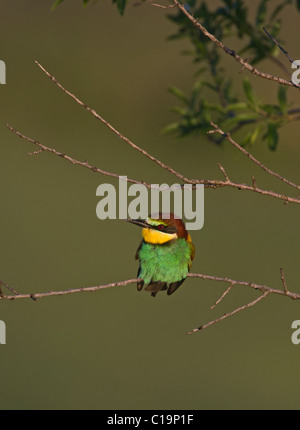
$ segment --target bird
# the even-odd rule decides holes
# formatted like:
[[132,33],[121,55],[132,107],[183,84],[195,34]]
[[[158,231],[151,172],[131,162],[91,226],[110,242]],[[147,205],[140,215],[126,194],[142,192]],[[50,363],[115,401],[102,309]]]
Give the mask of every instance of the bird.
[[148,217],[147,219],[127,219],[125,220],[136,225],[142,227],[142,240],[136,252],[135,259],[139,260],[139,267],[137,275],[140,279],[137,284],[137,290],[141,291],[145,285],[145,290],[151,292],[152,297],[155,297],[157,293],[163,290],[167,290],[167,295],[173,294],[184,281],[190,269],[195,253],[195,249],[190,235],[186,229],[184,222],[180,219],[175,217],[173,213],[164,216],[160,211],[158,219]]

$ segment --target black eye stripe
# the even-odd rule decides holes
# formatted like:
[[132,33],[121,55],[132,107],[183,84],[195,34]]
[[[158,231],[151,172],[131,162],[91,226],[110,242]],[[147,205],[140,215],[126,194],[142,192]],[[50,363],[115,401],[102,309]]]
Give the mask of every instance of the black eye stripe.
[[163,224],[160,224],[155,227],[157,230],[171,234],[176,233],[176,227],[172,226],[167,226]]

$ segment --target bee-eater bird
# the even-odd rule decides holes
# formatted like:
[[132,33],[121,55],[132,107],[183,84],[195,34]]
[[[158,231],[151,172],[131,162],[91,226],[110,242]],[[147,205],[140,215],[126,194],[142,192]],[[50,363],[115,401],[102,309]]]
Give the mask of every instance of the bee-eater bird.
[[184,281],[190,269],[195,252],[195,248],[182,220],[174,218],[174,214],[171,213],[168,218],[164,218],[160,212],[160,219],[155,219],[147,218],[146,220],[134,219],[128,219],[127,221],[142,227],[142,240],[137,250],[135,258],[139,260],[139,267],[137,276],[141,279],[137,284],[137,288],[140,292],[145,284],[145,290],[150,291],[153,298],[160,290],[167,290],[168,295],[172,294]]

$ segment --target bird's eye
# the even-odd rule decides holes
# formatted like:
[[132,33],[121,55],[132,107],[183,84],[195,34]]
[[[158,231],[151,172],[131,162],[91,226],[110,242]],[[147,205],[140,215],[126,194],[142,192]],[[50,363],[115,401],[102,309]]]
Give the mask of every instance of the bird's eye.
[[159,224],[161,225],[158,225],[158,229],[162,231],[162,229],[163,231],[165,226],[163,224]]

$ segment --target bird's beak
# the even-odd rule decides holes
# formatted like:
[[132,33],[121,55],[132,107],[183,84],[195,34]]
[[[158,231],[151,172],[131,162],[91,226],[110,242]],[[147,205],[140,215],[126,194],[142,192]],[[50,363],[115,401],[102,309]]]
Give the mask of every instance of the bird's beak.
[[123,221],[126,221],[134,224],[139,226],[143,228],[149,228],[149,224],[144,220],[136,219],[126,219]]

